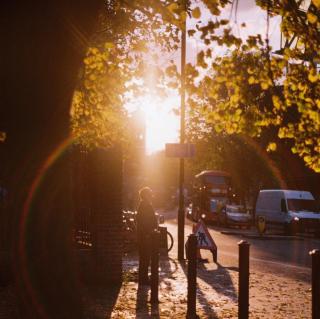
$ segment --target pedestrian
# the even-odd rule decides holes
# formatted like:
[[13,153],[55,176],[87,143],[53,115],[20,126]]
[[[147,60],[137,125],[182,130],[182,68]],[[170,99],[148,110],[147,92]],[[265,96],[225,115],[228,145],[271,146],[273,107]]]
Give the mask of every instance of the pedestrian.
[[148,187],[143,187],[139,192],[140,201],[138,206],[137,213],[137,233],[138,239],[139,261],[139,284],[144,285],[149,283],[148,273],[148,269],[151,261],[151,236],[153,232],[157,227],[157,222],[155,212],[152,203],[153,195],[152,190]]

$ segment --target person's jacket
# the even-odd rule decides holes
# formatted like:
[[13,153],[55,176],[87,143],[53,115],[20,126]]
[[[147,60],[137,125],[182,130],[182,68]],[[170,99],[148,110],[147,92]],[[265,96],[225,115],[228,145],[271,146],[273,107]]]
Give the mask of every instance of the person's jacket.
[[155,212],[152,206],[148,201],[142,200],[141,200],[138,206],[137,213],[137,228],[138,236],[141,237],[146,237],[150,235],[153,230],[157,228],[157,221],[156,217]]

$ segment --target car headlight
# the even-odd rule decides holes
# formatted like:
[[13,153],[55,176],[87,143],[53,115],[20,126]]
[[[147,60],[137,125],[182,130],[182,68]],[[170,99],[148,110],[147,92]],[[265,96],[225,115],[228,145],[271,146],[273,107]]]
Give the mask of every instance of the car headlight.
[[300,221],[299,220],[299,218],[298,217],[294,217],[293,221],[294,220],[296,222]]

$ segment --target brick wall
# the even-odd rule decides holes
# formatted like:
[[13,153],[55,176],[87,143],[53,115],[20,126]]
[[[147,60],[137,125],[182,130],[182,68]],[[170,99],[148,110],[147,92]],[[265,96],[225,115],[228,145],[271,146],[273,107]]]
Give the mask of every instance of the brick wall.
[[111,149],[97,149],[90,152],[89,157],[89,177],[90,189],[93,244],[93,274],[100,283],[107,282],[120,282],[122,275],[122,260],[121,237],[122,216],[121,211],[122,207],[121,203],[122,193],[122,155],[119,148]]

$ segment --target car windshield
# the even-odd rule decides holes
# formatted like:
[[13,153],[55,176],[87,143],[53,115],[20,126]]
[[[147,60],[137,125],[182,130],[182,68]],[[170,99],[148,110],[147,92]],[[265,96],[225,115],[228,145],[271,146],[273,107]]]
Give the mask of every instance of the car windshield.
[[287,199],[288,206],[288,210],[295,211],[295,212],[302,211],[306,211],[315,212],[319,213],[319,206],[317,202],[318,201],[313,200],[299,199]]
[[209,176],[205,176],[204,179],[205,184],[209,186],[220,185],[226,186],[230,184],[230,177],[226,176],[221,176],[207,175]]

